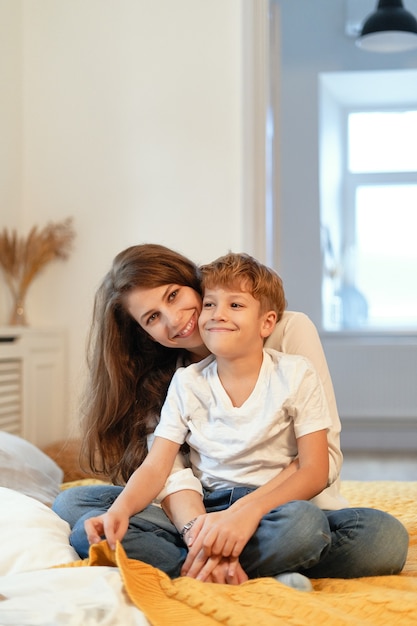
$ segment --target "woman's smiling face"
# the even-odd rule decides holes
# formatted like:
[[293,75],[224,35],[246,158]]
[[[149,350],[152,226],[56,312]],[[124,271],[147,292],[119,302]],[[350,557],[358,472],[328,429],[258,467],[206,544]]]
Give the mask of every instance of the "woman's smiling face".
[[170,284],[152,288],[135,288],[126,294],[125,299],[126,310],[137,322],[155,341],[168,348],[181,348],[200,356],[204,356],[209,353],[203,344],[198,327],[198,320],[202,307],[202,300],[199,294],[191,287],[174,284]]

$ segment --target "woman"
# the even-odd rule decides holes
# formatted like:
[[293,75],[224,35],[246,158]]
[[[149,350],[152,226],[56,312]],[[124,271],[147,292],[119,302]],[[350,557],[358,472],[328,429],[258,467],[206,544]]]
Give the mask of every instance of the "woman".
[[[148,440],[152,435],[171,378],[176,367],[200,360],[209,354],[199,335],[197,320],[202,307],[198,267],[177,252],[158,245],[146,244],[131,247],[117,255],[96,296],[89,348],[90,377],[84,406],[83,439],[84,451],[91,469],[108,475],[115,485],[80,487],[62,492],[53,505],[54,510],[69,523],[72,529],[71,542],[82,558],[88,555],[88,547],[83,520],[99,515],[108,509],[130,476],[146,455]],[[316,329],[307,317],[299,313],[285,312],[266,345],[284,352],[302,354],[310,359],[321,377],[334,423],[328,434],[330,471],[328,488],[314,500],[325,513],[331,534],[330,546],[325,549],[311,545],[309,521],[303,512],[304,503],[298,502],[288,525],[282,571],[302,571],[310,577],[355,577],[398,573],[404,565],[408,544],[407,533],[399,521],[383,512],[370,509],[341,508],[346,506],[337,489],[342,458],[339,445],[340,423],[330,377]],[[123,544],[128,556],[150,563],[174,577],[179,576],[185,560],[184,572],[196,576],[200,566],[195,564],[201,556],[190,550],[191,560],[180,532],[186,533],[192,520],[200,517],[193,530],[193,541],[198,544],[198,529],[210,522],[210,513],[200,518],[205,513],[201,497],[201,488],[182,458],[178,457],[176,467],[159,498],[172,523],[159,507],[152,505],[131,519]],[[227,559],[222,559],[209,578],[218,582],[237,582],[259,575],[259,570],[245,572],[238,570],[234,580],[227,580]],[[310,557],[303,562],[299,560],[300,550],[311,551]],[[290,549],[297,545],[297,553],[292,563]],[[295,462],[284,471],[298,471]]]

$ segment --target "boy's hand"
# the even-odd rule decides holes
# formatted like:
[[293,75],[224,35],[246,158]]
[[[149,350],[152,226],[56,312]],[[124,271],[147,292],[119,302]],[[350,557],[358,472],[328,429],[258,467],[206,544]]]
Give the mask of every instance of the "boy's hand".
[[258,526],[259,520],[257,516],[252,514],[244,506],[245,512],[243,509],[235,511],[231,508],[225,511],[210,513],[199,517],[185,538],[188,546],[189,552],[182,568],[182,575],[186,575],[199,580],[206,580],[218,563],[223,559],[223,567],[226,558],[229,563],[227,575],[230,579],[234,579],[239,569],[239,577],[243,571],[237,558]]
[[127,530],[129,522],[129,517],[119,512],[114,512],[110,510],[102,515],[85,520],[84,526],[89,544],[99,543],[102,539],[104,535],[111,549],[114,550],[116,545],[116,541],[121,541],[123,538]]

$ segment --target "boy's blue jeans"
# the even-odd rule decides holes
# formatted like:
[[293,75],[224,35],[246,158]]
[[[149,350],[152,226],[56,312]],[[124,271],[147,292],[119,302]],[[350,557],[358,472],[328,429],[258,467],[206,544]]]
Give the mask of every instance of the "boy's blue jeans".
[[[362,508],[347,508],[335,511],[323,511],[308,501],[292,501],[271,511],[262,519],[256,532],[246,546],[240,557],[240,563],[250,578],[273,576],[289,571],[298,571],[312,578],[329,577],[351,578],[356,577],[395,574],[403,569],[408,549],[408,535],[402,524],[389,514],[374,509]],[[176,529],[161,509],[152,505],[130,519],[129,528],[122,542],[127,555],[157,567],[173,578],[178,577],[187,553],[186,548]],[[109,485],[78,486],[61,492],[53,503],[53,510],[69,524],[72,530],[69,540],[81,558],[88,556],[89,547],[84,529],[84,519],[105,513],[123,488]],[[233,489],[205,492],[204,502],[207,512],[224,510],[252,489],[240,487]]]

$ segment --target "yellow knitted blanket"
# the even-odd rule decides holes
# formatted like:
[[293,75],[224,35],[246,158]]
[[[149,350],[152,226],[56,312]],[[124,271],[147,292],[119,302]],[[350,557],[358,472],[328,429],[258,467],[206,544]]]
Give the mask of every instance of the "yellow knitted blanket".
[[89,566],[116,565],[120,570],[127,593],[135,605],[144,612],[152,626],[211,626],[222,624],[229,626],[261,626],[283,625],[312,626],[395,626],[400,624],[406,626],[417,625],[417,482],[390,482],[386,481],[370,482],[348,481],[343,483],[343,493],[353,506],[371,506],[392,513],[404,523],[410,535],[410,547],[407,563],[401,575],[348,580],[338,579],[319,579],[313,581],[314,592],[309,593],[293,590],[269,578],[251,580],[239,586],[232,586],[201,582],[186,578],[171,579],[161,571],[141,562],[127,558],[122,546],[118,545],[115,552],[111,551],[105,541],[91,547],[89,558],[69,566]]

